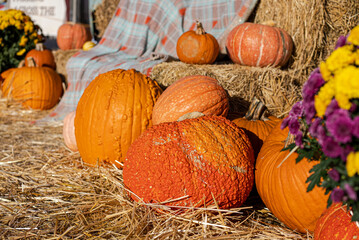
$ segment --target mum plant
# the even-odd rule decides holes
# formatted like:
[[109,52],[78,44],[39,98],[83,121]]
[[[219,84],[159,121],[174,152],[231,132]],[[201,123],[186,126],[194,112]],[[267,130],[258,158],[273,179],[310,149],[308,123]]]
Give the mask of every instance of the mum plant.
[[282,122],[281,129],[288,127],[290,132],[296,141],[285,148],[298,152],[297,163],[305,157],[311,160],[320,160],[310,171],[311,175],[307,179],[308,186],[307,191],[311,191],[316,185],[325,189],[330,196],[328,202],[328,207],[334,202],[340,202],[347,206],[348,210],[352,212],[352,221],[359,221],[359,203],[358,199],[359,187],[359,26],[355,26],[347,36],[342,36],[338,39],[335,49],[325,61],[321,62],[319,67],[311,73],[302,90],[302,100],[293,105],[287,118]]
[[42,30],[39,26],[34,24],[30,17],[23,12],[19,10],[12,9],[0,11],[0,73],[8,69],[13,67],[17,67],[20,61],[24,59],[25,56],[28,51],[35,48],[36,43],[43,40]]

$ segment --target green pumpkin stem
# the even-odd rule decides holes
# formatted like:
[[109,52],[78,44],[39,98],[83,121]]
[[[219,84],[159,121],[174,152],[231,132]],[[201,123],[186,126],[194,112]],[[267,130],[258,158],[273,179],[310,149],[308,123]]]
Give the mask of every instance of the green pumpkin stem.
[[196,22],[197,25],[196,34],[201,35],[207,34],[206,33],[201,22],[197,21]]
[[267,118],[268,112],[268,110],[265,104],[255,97],[254,97],[253,101],[252,101],[246,114],[245,117],[248,120],[254,121],[261,120],[265,121],[270,120]]

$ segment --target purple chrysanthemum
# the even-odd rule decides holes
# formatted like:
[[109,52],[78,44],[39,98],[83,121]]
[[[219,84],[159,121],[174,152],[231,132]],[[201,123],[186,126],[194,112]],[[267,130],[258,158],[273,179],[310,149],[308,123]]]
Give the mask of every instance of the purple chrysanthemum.
[[285,117],[287,118],[284,118],[281,124],[280,129],[282,130],[287,127],[290,120],[290,117]]
[[339,181],[340,177],[340,173],[335,169],[332,169],[329,171],[328,172],[329,177],[333,179],[335,181]]
[[323,145],[325,141],[328,137],[326,133],[325,128],[321,125],[320,124],[317,128],[316,133],[316,137],[320,145],[323,146]]
[[309,128],[309,132],[313,137],[317,137],[318,135],[318,127],[322,125],[321,124],[322,119],[320,118],[315,118],[315,119],[311,124]]
[[345,190],[348,195],[349,198],[355,201],[357,201],[358,197],[357,198],[357,194],[353,187],[351,186],[347,183],[345,183],[344,186]]
[[333,99],[327,107],[326,110],[325,115],[328,116],[332,115],[332,113],[339,109],[340,109],[337,101],[335,100],[337,99]]
[[326,126],[328,130],[328,131],[333,137],[336,142],[345,143],[347,143],[351,141],[352,137],[352,133],[353,123],[347,110],[343,109],[337,109],[332,112],[329,116],[327,116]]
[[303,110],[302,101],[299,101],[297,102],[293,105],[291,110],[290,111],[289,115],[293,117],[298,118],[302,116],[303,112]]
[[346,145],[343,149],[342,147],[342,152],[340,156],[343,162],[346,162],[347,160],[347,156],[348,156],[350,152],[354,151],[354,148],[352,146]]
[[314,105],[314,101],[313,104],[304,105],[305,117],[306,122],[308,125],[311,124],[312,120],[314,117],[316,113],[315,107]]
[[331,194],[330,196],[334,203],[335,202],[341,202],[343,198],[345,193],[343,189],[339,188],[334,188],[336,189],[333,189]]
[[325,155],[329,157],[334,158],[338,157],[341,155],[342,149],[338,143],[334,141],[331,137],[327,136],[322,142],[322,150]]
[[303,142],[303,133],[300,131],[298,131],[297,135],[295,137],[295,144],[301,148],[302,148],[304,147]]
[[339,37],[336,43],[335,48],[336,49],[345,45],[347,40],[347,36],[343,36],[343,35]]
[[294,118],[290,118],[288,125],[290,133],[294,135],[297,135],[300,129],[300,123],[298,119],[293,117]]
[[359,117],[355,117],[353,120],[353,127],[352,132],[354,136],[359,138]]

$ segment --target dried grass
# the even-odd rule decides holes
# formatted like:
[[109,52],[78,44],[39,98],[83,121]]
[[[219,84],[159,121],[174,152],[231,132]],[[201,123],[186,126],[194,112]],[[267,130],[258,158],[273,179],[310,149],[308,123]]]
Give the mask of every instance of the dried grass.
[[29,123],[44,116],[49,113],[31,110],[22,110],[18,104],[1,99],[0,105],[0,239],[166,239],[312,239],[311,234],[300,234],[285,227],[267,210],[256,194],[252,194],[241,208],[220,211],[213,206],[209,206],[205,209],[193,209],[184,214],[179,215],[170,211],[160,214],[156,209],[162,206],[148,205],[131,201],[128,197],[122,179],[122,172],[114,167],[89,168],[83,164],[78,153],[74,153],[65,147],[62,137],[62,125],[51,123],[39,126]]
[[63,50],[59,49],[58,50],[54,50],[53,53],[55,59],[56,65],[56,70],[64,80],[66,83],[67,78],[67,74],[66,67],[67,62],[75,53],[79,51],[78,49],[67,50]]
[[97,37],[100,38],[102,37],[105,31],[117,8],[117,6],[120,1],[121,0],[102,0],[102,1],[96,8],[94,12],[94,21],[95,27],[98,32]]

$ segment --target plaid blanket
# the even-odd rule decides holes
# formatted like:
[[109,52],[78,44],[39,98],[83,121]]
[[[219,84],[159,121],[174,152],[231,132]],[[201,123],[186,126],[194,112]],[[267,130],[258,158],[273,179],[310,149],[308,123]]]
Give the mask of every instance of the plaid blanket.
[[205,30],[215,36],[220,41],[221,52],[225,51],[224,46],[224,41],[230,29],[246,20],[256,5],[257,0],[121,0],[114,15],[109,24],[102,38],[96,46],[88,51],[80,51],[70,58],[66,66],[68,77],[68,87],[57,107],[46,117],[39,121],[61,121],[69,112],[74,111],[81,96],[85,89],[96,76],[102,73],[119,68],[124,69],[135,69],[145,74],[149,75],[153,66],[167,60],[169,56],[177,58],[176,49],[177,40],[184,32],[195,28],[196,19],[201,22]]

